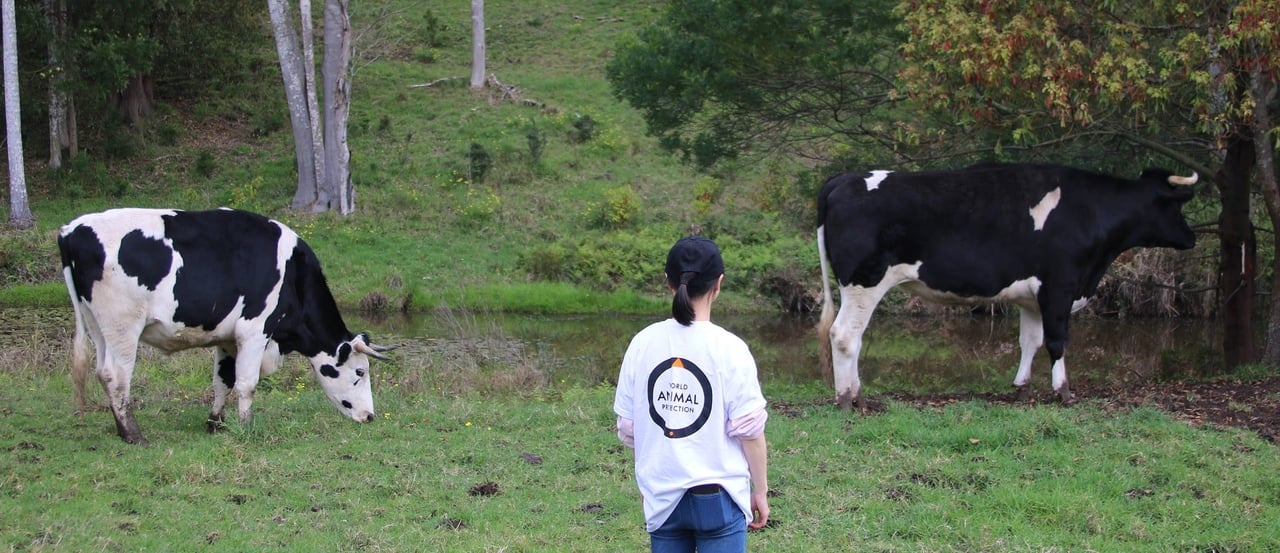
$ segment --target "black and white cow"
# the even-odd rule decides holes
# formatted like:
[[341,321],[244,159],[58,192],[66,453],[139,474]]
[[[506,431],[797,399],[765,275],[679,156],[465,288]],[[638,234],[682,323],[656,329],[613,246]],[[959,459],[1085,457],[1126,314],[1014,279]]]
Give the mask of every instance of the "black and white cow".
[[[1148,169],[1135,181],[1065,167],[1042,165],[985,164],[954,171],[903,173],[881,171],[842,174],[827,180],[818,197],[817,243],[822,265],[824,302],[818,331],[823,362],[833,369],[838,404],[842,407],[864,406],[857,366],[863,334],[879,301],[893,286],[902,285],[911,293],[936,302],[965,304],[1006,301],[1020,306],[1020,365],[1013,383],[1025,399],[1033,356],[1043,344],[1052,364],[1052,385],[1064,403],[1072,402],[1063,356],[1068,340],[1069,316],[1094,294],[1109,265],[1125,250],[1136,247],[1193,248],[1196,237],[1179,210],[1192,196],[1196,176],[1180,177],[1161,169]],[[832,273],[840,286],[841,306],[835,315],[829,285]]]
[[130,407],[130,386],[140,340],[167,353],[197,347],[215,347],[212,409],[209,422],[211,432],[221,424],[229,390],[237,391],[239,420],[249,420],[254,391],[261,375],[275,371],[282,354],[297,352],[308,358],[326,396],[341,413],[361,423],[374,420],[368,358],[386,359],[365,335],[348,332],[313,250],[284,224],[250,212],[226,209],[203,211],[128,208],[83,215],[62,227],[58,242],[65,280],[72,299],[76,323],[73,350],[72,373],[78,413],[84,412],[84,382],[89,362],[89,338],[96,349],[96,373],[108,397],[119,435],[127,442],[145,444]]

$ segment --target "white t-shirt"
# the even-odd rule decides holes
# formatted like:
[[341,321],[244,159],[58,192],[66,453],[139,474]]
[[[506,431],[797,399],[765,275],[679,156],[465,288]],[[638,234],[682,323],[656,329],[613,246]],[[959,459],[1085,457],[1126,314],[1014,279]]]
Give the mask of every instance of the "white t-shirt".
[[662,526],[688,488],[706,484],[722,485],[750,521],[750,473],[740,440],[727,436],[728,421],[764,408],[766,403],[760,389],[755,362],[744,340],[709,321],[696,321],[688,328],[670,319],[650,325],[632,339],[622,361],[614,403],[615,414],[634,421],[635,474],[642,496],[647,529],[651,532]]

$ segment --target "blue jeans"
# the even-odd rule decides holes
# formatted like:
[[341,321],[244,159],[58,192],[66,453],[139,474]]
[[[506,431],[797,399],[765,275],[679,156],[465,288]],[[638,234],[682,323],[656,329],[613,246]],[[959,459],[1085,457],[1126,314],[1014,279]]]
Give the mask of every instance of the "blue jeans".
[[733,501],[727,492],[721,489],[717,494],[697,494],[687,491],[670,516],[658,530],[650,533],[652,553],[691,553],[695,551],[702,553],[746,553],[747,522],[744,514]]

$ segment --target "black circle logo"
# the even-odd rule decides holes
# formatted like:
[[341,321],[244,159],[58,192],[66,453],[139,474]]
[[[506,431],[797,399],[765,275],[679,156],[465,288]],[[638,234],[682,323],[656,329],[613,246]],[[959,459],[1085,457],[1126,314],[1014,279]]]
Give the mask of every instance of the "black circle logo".
[[709,380],[700,368],[687,359],[671,358],[659,364],[652,370],[648,380],[649,412],[652,420],[662,428],[666,437],[676,439],[688,436],[699,430],[709,419],[712,409],[713,392]]

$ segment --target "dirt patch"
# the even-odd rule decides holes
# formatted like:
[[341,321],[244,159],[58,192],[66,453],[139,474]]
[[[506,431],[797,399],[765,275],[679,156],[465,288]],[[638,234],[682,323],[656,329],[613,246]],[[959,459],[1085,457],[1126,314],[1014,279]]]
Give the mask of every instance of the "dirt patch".
[[[1150,406],[1163,410],[1195,427],[1232,428],[1248,429],[1274,444],[1280,443],[1280,376],[1257,381],[1240,381],[1227,379],[1196,382],[1172,382],[1133,386],[1100,386],[1073,388],[1077,402],[1092,401],[1107,410],[1130,409],[1141,406]],[[1057,396],[1050,391],[1034,394],[1029,401],[1019,400],[1014,392],[1004,393],[886,394],[867,398],[868,412],[884,412],[886,398],[924,408],[935,408],[963,401],[977,400],[999,405],[1019,405],[1029,403],[1057,403]],[[802,405],[778,402],[771,405],[771,409],[784,416],[794,415]]]

